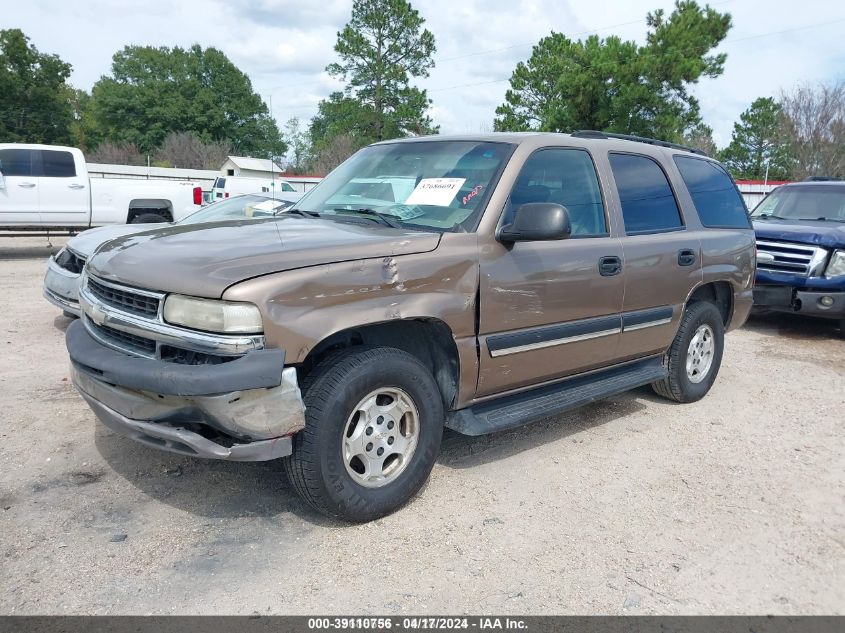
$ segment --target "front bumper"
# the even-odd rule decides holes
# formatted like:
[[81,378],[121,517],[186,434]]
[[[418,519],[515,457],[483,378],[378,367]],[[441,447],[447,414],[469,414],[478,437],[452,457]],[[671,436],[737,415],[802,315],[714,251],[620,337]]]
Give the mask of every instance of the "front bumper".
[[59,266],[51,256],[47,262],[47,270],[45,274],[43,285],[43,297],[64,311],[80,316],[79,291],[80,275],[69,271]]
[[[764,285],[754,285],[754,307],[766,310],[793,313],[810,316],[839,319],[845,317],[845,291],[833,291],[803,290],[788,286]],[[833,302],[829,305],[824,305],[821,300],[828,297]]]
[[284,352],[280,350],[260,350],[247,353],[241,358],[217,365],[183,365],[128,355],[100,344],[88,332],[81,321],[69,325],[66,342],[71,359],[73,381],[98,418],[108,427],[141,443],[163,450],[191,456],[238,461],[264,461],[289,455],[292,447],[291,436],[304,427],[304,407],[293,368],[283,368]]

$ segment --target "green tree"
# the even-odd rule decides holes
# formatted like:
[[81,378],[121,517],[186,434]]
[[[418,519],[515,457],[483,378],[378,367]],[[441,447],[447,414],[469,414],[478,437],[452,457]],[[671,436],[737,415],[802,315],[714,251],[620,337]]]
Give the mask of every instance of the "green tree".
[[162,144],[170,132],[192,132],[204,142],[229,142],[237,153],[263,157],[286,152],[286,148],[276,124],[260,96],[253,91],[250,79],[218,49],[194,45],[188,49],[181,48],[128,46],[113,56],[111,76],[102,77],[93,88],[91,105],[94,118],[105,139],[115,143],[134,143],[143,152],[151,153]]
[[709,156],[714,157],[718,156],[718,150],[713,137],[713,131],[711,127],[702,122],[688,130],[677,139],[677,142],[687,146],[702,150]]
[[72,90],[66,82],[72,67],[57,56],[39,52],[20,29],[0,30],[0,139],[7,142],[51,143],[58,144],[70,143],[71,138],[70,128],[73,120],[71,101]]
[[677,140],[701,123],[699,103],[688,91],[702,77],[716,77],[722,74],[726,55],[710,53],[725,37],[731,26],[731,17],[728,13],[721,14],[709,7],[701,8],[694,0],[678,0],[668,18],[662,9],[647,14],[648,33],[644,46],[612,36],[602,39],[595,35],[575,42],[562,34],[553,32],[536,45],[528,61],[519,63],[512,75],[505,103],[496,109],[495,129],[509,131],[532,130],[567,132],[577,129],[592,129]]
[[326,71],[348,83],[343,93],[335,93],[320,103],[319,113],[310,126],[316,152],[328,146],[334,136],[347,135],[355,145],[362,146],[371,142],[408,135],[434,133],[436,128],[426,113],[430,103],[425,91],[409,85],[412,78],[427,77],[434,64],[432,56],[436,49],[433,33],[423,28],[424,20],[408,1],[402,0],[354,0],[350,21],[339,34],[335,49],[341,61],[329,65]]
[[721,159],[729,169],[734,177],[740,179],[764,179],[768,168],[768,178],[772,180],[785,180],[790,178],[794,162],[790,146],[782,139],[782,107],[772,98],[757,98],[740,116],[740,120],[734,124],[731,141],[721,154]]
[[289,157],[285,164],[288,171],[294,174],[299,174],[304,173],[309,155],[310,145],[310,141],[308,132],[302,129],[300,121],[297,117],[292,117],[284,124],[284,137],[289,149]]

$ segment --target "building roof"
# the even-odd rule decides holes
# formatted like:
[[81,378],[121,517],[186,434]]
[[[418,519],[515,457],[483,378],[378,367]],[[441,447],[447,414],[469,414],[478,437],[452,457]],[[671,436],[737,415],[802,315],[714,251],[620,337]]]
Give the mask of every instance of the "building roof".
[[230,156],[226,157],[235,164],[238,168],[247,170],[273,172],[282,172],[283,170],[279,165],[274,163],[268,159],[260,159],[248,157]]

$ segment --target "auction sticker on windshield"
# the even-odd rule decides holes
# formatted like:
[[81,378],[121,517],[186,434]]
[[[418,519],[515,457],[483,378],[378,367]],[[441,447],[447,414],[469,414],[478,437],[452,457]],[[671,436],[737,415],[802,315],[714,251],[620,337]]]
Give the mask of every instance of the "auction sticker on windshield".
[[465,181],[465,178],[426,178],[421,180],[414,190],[404,203],[407,204],[426,205],[441,206],[449,206]]

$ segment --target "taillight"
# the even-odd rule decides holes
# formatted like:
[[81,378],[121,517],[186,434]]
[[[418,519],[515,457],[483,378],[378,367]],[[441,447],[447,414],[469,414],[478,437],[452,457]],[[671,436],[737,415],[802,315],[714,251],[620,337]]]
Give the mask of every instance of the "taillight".
[[197,186],[193,188],[193,201],[194,205],[202,205],[202,191],[201,187]]
[[224,195],[225,198],[228,198],[229,197],[229,193],[227,191]]

